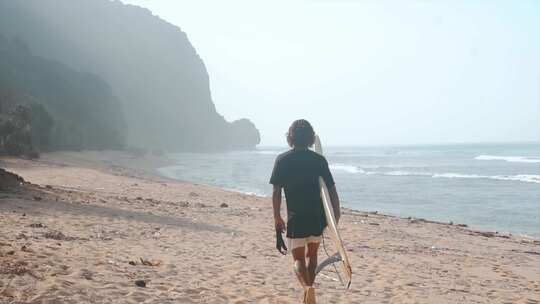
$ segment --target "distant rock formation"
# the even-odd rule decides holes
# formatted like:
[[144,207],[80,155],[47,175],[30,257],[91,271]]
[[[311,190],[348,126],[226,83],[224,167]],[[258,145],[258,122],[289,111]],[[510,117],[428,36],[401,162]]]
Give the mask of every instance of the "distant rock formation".
[[12,173],[0,168],[0,191],[9,191],[15,189],[19,187],[24,183],[24,179],[16,174]]
[[259,132],[252,123],[245,119],[230,123],[217,113],[211,97],[208,74],[204,64],[187,38],[186,34],[177,27],[153,15],[148,10],[116,1],[102,0],[1,0],[0,5],[0,32],[9,37],[19,37],[27,43],[34,54],[64,63],[75,69],[99,75],[111,86],[112,90],[122,103],[127,125],[127,140],[129,145],[149,149],[178,150],[202,150],[247,149],[254,148],[260,141]]

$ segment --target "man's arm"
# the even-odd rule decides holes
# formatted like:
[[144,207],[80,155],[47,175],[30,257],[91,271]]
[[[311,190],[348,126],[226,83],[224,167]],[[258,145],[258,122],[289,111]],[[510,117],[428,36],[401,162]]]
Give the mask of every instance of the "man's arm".
[[273,209],[273,214],[275,223],[275,227],[276,231],[280,232],[284,232],[286,230],[286,226],[284,220],[282,219],[280,211],[282,199],[282,187],[274,184],[273,189],[272,199]]
[[332,204],[333,212],[334,210],[334,215],[336,220],[336,224],[339,223],[340,215],[341,217],[340,208],[340,203],[339,198],[335,185],[334,185],[328,189],[330,198]]

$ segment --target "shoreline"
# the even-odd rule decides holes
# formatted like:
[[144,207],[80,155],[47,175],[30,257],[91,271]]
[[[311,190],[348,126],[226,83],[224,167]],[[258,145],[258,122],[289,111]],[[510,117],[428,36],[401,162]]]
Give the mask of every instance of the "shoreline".
[[[409,216],[405,216],[397,214],[393,214],[382,212],[378,210],[367,210],[357,209],[350,207],[342,207],[342,211],[356,212],[372,214],[374,213],[384,216],[406,220],[426,222],[435,224],[455,226],[462,228],[466,228],[476,233],[491,234],[499,236],[513,236],[531,239],[534,240],[540,240],[540,232],[538,235],[534,234],[521,233],[494,229],[484,228],[477,226],[473,223],[459,223],[452,221],[443,221],[427,218],[417,217],[413,215]],[[171,158],[171,163],[169,166],[159,167],[154,169],[154,173],[156,177],[163,178],[174,181],[204,185],[210,187],[214,187],[218,189],[266,199],[270,199],[271,196],[262,194],[258,194],[254,192],[244,191],[232,188],[222,187],[210,184],[198,183],[193,181],[177,179],[169,176],[161,171],[162,169],[177,166]],[[342,201],[343,206],[344,201]]]
[[[68,303],[137,303],[143,301],[162,303],[288,303],[299,301],[300,290],[291,267],[291,258],[282,256],[276,251],[271,214],[271,205],[267,198],[226,191],[215,187],[168,179],[150,174],[153,166],[166,163],[164,159],[140,159],[121,152],[68,152],[47,154],[41,160],[2,159],[2,166],[22,176],[28,183],[20,189],[2,193],[0,207],[0,264],[5,266],[0,271],[0,300],[39,303],[56,300]],[[405,219],[383,214],[344,209],[340,230],[353,267],[353,285],[346,293],[332,278],[336,275],[329,268],[317,280],[316,287],[320,303],[435,303],[537,303],[540,299],[540,240],[504,235],[420,219]]]

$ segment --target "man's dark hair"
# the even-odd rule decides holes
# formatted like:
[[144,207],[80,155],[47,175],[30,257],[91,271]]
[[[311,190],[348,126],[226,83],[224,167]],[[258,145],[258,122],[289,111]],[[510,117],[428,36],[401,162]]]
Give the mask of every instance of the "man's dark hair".
[[314,144],[315,138],[315,134],[312,126],[307,120],[303,119],[295,120],[291,125],[287,134],[287,141],[289,146],[299,148],[306,148],[310,147]]

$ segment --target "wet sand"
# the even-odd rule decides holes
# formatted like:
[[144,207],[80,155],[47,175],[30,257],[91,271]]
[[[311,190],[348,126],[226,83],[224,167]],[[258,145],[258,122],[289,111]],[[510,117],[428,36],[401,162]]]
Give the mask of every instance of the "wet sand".
[[[154,168],[167,164],[167,160],[159,157],[144,157],[115,152],[48,153],[37,161],[3,158],[0,165],[21,176],[30,183],[0,194],[0,303],[299,303],[300,288],[294,277],[291,256],[282,256],[276,251],[270,199],[230,192],[212,187],[163,179],[154,175]],[[318,303],[540,303],[540,240],[471,230],[466,227],[348,210],[344,209],[340,227],[353,267],[353,282],[349,290],[343,290],[332,267],[326,268],[316,283]],[[327,257],[322,249],[320,259]]]

